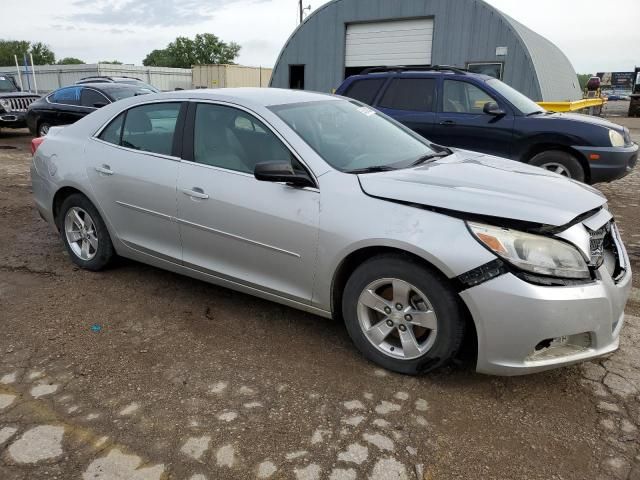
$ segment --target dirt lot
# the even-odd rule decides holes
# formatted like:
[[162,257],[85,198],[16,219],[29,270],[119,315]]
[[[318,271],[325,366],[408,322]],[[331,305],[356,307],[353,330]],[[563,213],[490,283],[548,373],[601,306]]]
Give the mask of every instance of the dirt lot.
[[[29,157],[27,132],[2,133],[0,143],[0,479],[189,480],[272,478],[351,480],[356,479],[640,479],[639,431],[640,419],[640,318],[628,317],[621,350],[609,358],[594,363],[521,378],[495,378],[478,375],[468,368],[454,369],[415,379],[384,372],[358,356],[341,324],[126,260],[105,273],[91,273],[72,267],[55,233],[41,221],[32,206],[28,173]],[[619,221],[636,271],[640,273],[640,170],[622,181],[602,186]],[[627,313],[640,315],[640,296],[636,287]],[[640,121],[633,132],[640,141]]]

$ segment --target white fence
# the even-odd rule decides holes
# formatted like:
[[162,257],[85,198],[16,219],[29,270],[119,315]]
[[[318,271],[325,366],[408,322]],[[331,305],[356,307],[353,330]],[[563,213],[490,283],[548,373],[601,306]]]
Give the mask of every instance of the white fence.
[[[128,76],[137,78],[154,86],[163,91],[169,91],[177,88],[192,89],[192,70],[174,68],[103,64],[83,64],[81,65],[47,65],[34,67],[38,91],[45,93],[74,83],[84,77],[93,76]],[[20,70],[24,90],[36,91],[30,66],[25,72],[25,68],[21,65]],[[17,70],[15,66],[0,67],[0,75],[6,74],[11,75],[18,81]]]

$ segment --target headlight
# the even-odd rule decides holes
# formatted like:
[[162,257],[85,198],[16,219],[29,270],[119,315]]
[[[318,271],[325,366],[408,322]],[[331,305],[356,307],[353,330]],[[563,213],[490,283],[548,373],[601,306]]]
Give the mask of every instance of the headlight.
[[468,222],[468,226],[478,241],[504,260],[521,269],[533,273],[563,278],[578,279],[586,279],[591,277],[589,269],[585,260],[576,248],[564,242],[543,236],[530,234],[518,231],[486,225]]
[[6,112],[10,112],[11,110],[11,103],[9,100],[5,99],[0,99],[0,106],[4,108]]
[[625,145],[625,140],[623,135],[616,131],[610,129],[609,131],[609,135],[612,147],[624,147]]

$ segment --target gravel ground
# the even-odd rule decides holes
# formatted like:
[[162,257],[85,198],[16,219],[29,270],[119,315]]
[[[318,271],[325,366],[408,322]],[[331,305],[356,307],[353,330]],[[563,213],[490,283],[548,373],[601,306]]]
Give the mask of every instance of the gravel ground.
[[[0,479],[188,480],[269,478],[307,480],[398,479],[640,479],[638,432],[640,421],[640,319],[629,315],[620,352],[597,362],[520,378],[496,378],[478,375],[466,366],[415,379],[382,371],[360,357],[338,323],[122,259],[112,270],[96,274],[73,268],[56,234],[38,218],[30,200],[28,136],[27,132],[0,133],[0,145],[17,148],[0,152]],[[640,223],[638,214],[640,171],[603,188],[619,221],[636,271],[640,271]],[[627,313],[640,315],[640,296],[636,287]],[[640,137],[640,123],[633,132]]]

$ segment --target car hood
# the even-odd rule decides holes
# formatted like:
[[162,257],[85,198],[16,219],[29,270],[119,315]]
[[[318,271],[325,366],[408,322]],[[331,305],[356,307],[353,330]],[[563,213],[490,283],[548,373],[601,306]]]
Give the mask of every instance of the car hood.
[[414,168],[359,175],[360,184],[364,192],[373,197],[436,208],[442,210],[514,220],[558,227],[569,223],[577,217],[606,203],[606,198],[596,189],[545,170],[518,162],[457,149],[452,155]]
[[542,115],[534,117],[535,118],[550,120],[554,120],[569,121],[587,123],[593,125],[616,130],[616,131],[620,131],[624,130],[624,127],[602,118],[591,115],[572,113],[557,113],[553,112],[543,116]]
[[0,92],[0,98],[12,98],[31,97],[35,97],[40,98],[40,95],[32,93],[16,91],[17,92]]

